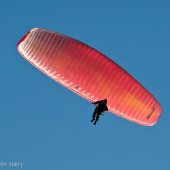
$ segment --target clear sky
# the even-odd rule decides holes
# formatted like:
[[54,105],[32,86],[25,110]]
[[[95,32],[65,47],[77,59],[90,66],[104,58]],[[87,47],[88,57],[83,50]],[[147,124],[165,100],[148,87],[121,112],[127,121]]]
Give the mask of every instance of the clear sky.
[[[2,0],[0,3],[0,9],[1,13],[0,18],[1,23],[0,30],[0,57],[1,61],[0,74],[1,80],[0,87],[0,168],[7,169],[14,169],[11,162],[23,164],[22,170],[45,170],[49,169],[64,170],[132,170],[170,170],[170,75],[170,0],[164,0],[79,0],[28,0],[30,1],[18,0],[12,1]],[[100,120],[95,127],[90,122],[94,106],[89,102],[63,87],[39,71],[26,61],[17,51],[16,46],[21,37],[29,30],[35,27],[39,27],[55,31],[75,38],[95,48],[106,55],[124,68],[148,89],[157,99],[160,103],[163,109],[163,113],[158,123],[151,127],[145,127],[130,122],[108,112]]]

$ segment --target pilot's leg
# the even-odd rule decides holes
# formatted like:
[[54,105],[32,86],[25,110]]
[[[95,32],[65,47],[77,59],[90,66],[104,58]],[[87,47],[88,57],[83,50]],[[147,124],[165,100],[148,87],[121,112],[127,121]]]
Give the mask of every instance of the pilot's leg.
[[93,114],[91,122],[93,122],[95,120],[96,114],[96,109]]
[[97,114],[96,119],[94,123],[94,126],[96,124],[99,119],[99,116],[101,115]]

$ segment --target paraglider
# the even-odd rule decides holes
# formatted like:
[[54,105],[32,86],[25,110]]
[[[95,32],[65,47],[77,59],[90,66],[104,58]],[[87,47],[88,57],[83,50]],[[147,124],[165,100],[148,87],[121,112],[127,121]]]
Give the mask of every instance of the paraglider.
[[108,111],[107,103],[107,99],[104,99],[104,100],[93,102],[91,103],[97,105],[93,113],[92,119],[91,122],[95,121],[94,122],[93,124],[95,125],[99,119],[100,116],[104,114],[104,111]]
[[161,114],[161,106],[151,93],[145,88],[134,78],[116,63],[104,55],[91,47],[79,41],[64,35],[50,31],[38,28],[34,28],[27,33],[19,42],[17,48],[21,55],[33,65],[50,77],[67,88],[91,102],[95,102],[100,100],[107,99],[107,103],[108,111],[136,123],[147,126],[154,125],[158,120]]

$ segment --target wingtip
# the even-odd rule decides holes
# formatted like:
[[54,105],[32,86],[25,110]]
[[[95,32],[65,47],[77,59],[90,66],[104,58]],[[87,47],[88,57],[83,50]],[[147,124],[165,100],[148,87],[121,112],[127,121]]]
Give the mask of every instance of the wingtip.
[[21,39],[18,43],[17,46],[18,49],[19,47],[19,46],[27,37],[30,33],[30,31],[28,31]]

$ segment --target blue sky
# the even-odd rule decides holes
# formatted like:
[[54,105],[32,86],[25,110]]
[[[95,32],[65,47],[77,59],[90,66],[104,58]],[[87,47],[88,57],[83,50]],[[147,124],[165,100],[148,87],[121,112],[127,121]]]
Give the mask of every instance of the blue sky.
[[[1,57],[0,78],[1,76],[0,93],[0,168],[7,169],[16,169],[10,166],[10,162],[23,163],[23,170],[44,170],[48,169],[69,170],[85,170],[89,169],[96,170],[101,170],[105,169],[110,170],[165,170],[170,168],[170,116],[169,112],[170,108],[169,100],[170,92],[170,80],[169,76],[170,72],[170,45],[170,0],[88,0],[84,1],[76,0],[51,0],[7,1],[1,1],[0,9],[1,13],[0,17],[1,23],[0,29]],[[21,56],[17,51],[16,46],[21,37],[29,30],[34,27],[38,27],[48,29],[62,33],[75,38],[91,46],[103,53],[123,67],[148,89],[155,96],[162,106],[163,113],[158,123],[151,127],[144,127],[130,122],[108,112],[101,119],[95,127],[90,122],[91,117],[94,107],[91,103],[80,97],[58,84],[35,68],[24,59]],[[1,163],[8,163],[3,167]]]

